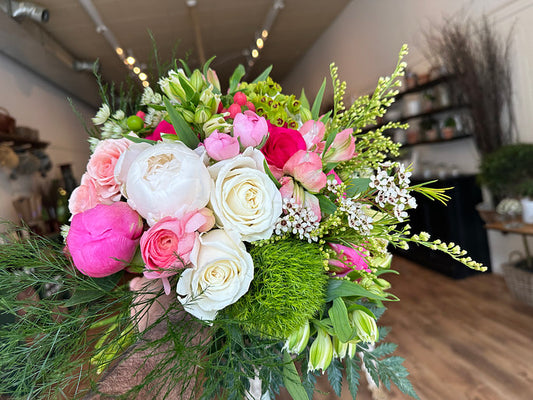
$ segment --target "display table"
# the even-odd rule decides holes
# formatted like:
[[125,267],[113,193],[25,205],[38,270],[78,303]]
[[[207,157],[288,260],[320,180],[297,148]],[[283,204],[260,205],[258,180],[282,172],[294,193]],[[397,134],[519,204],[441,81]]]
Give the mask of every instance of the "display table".
[[511,223],[501,222],[497,222],[486,224],[485,227],[488,230],[496,230],[501,232],[505,234],[510,233],[518,234],[522,235],[524,247],[525,254],[528,259],[531,255],[527,239],[527,236],[533,236],[533,224],[527,224],[519,221]]

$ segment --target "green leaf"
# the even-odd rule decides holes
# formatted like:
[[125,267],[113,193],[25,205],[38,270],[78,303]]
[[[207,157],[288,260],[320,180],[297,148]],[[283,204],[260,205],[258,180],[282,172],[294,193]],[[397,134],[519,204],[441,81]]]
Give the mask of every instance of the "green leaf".
[[308,400],[308,397],[292,359],[288,352],[284,351],[283,354],[283,359],[284,363],[283,370],[283,378],[284,384],[287,390],[291,396],[294,400]]
[[182,65],[185,72],[188,78],[189,77],[191,76],[191,71],[188,65],[184,60],[180,59],[179,60],[179,61]]
[[398,346],[394,343],[386,342],[388,343],[383,343],[375,348],[372,352],[372,353],[375,357],[380,358],[387,356],[391,354],[396,350]]
[[212,56],[211,58],[207,60],[203,67],[203,74],[205,78],[207,76],[207,72],[212,62],[216,57],[217,56]]
[[181,116],[175,109],[166,96],[163,100],[167,110],[168,115],[175,130],[180,140],[187,146],[192,149],[194,149],[199,145],[199,140],[192,130],[189,125]]
[[357,332],[355,330],[350,324],[347,309],[343,299],[338,297],[333,300],[333,305],[328,312],[336,335],[340,341],[345,343],[351,340],[355,337]]
[[175,141],[180,141],[179,137],[177,135],[171,134],[162,134],[161,137],[168,140]]
[[385,301],[396,301],[399,299],[390,293],[386,293],[383,295],[376,294],[365,289],[358,284],[347,280],[334,279],[330,279],[328,283],[326,302],[328,302],[338,297],[363,297],[374,300]]
[[377,319],[373,312],[371,310],[364,306],[359,304],[351,304],[347,309],[348,312],[352,312],[356,310],[359,310],[364,312],[374,319]]
[[333,214],[337,209],[337,206],[327,197],[323,195],[316,195],[317,199],[318,198],[321,211],[329,215]]
[[318,119],[321,105],[326,86],[326,78],[324,78],[323,82],[318,92],[313,104],[311,111],[312,118],[316,121]]
[[76,305],[88,303],[93,302],[104,296],[106,294],[98,290],[76,290],[70,298],[65,302],[64,307],[71,307]]
[[352,396],[353,400],[356,400],[357,395],[360,377],[359,370],[361,369],[355,359],[348,357],[345,359],[346,372],[346,376],[348,384],[349,389]]
[[270,170],[266,161],[265,159],[263,162],[264,168],[266,173],[276,186],[279,190],[280,189],[282,185],[280,183],[274,176]]
[[332,113],[331,109],[330,111],[329,111],[320,118],[320,122],[323,122],[325,124],[327,123]]
[[350,179],[347,184],[346,193],[347,197],[352,197],[357,194],[365,192],[368,188],[371,180],[368,178],[353,178],[355,179]]
[[230,78],[229,83],[230,84],[229,89],[229,93],[234,93],[236,90],[241,79],[245,74],[245,70],[243,65],[239,63],[239,65],[235,70]]
[[130,135],[123,135],[123,137],[135,143],[147,143],[152,144],[152,145],[156,143],[156,141],[151,140],[137,137]]
[[195,90],[188,79],[184,78],[181,74],[177,74],[178,78],[180,82],[180,84],[184,90],[185,91],[186,99],[190,101],[193,97],[195,94]]
[[255,83],[266,80],[272,70],[273,66],[271,65],[265,69],[261,74],[252,81],[252,83]]
[[322,154],[324,156],[334,140],[338,132],[336,129],[335,131],[329,132],[327,136],[325,146],[323,151]]
[[91,283],[90,288],[86,289],[75,290],[73,294],[65,303],[65,307],[70,307],[81,304],[89,303],[97,300],[112,291],[117,285],[120,278],[123,274],[121,273],[118,273],[102,278],[87,278],[87,283]]
[[305,90],[302,88],[301,94],[299,99],[301,103],[301,105],[308,109],[310,109],[309,101],[308,100],[305,94]]
[[404,393],[418,400],[419,398],[407,377],[409,374],[406,369],[402,364],[404,361],[403,357],[394,356],[383,360],[376,361],[379,378],[388,390],[390,390],[390,380]]
[[326,371],[330,384],[333,389],[338,397],[341,398],[342,386],[342,379],[343,377],[342,372],[343,366],[339,359],[334,358],[331,363],[328,367]]
[[327,163],[323,168],[323,170],[326,174],[333,170],[338,164],[337,162],[329,162],[331,163]]

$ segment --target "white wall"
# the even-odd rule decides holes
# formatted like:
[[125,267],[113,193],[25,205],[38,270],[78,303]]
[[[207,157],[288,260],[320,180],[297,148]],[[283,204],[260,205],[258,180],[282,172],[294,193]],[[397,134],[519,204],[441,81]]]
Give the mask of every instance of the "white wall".
[[[398,51],[404,42],[409,45],[410,51],[406,60],[410,69],[416,72],[427,72],[428,64],[424,57],[425,51],[424,32],[443,23],[446,17],[459,12],[475,16],[484,13],[494,19],[497,28],[505,36],[514,25],[513,67],[516,102],[515,106],[519,137],[520,141],[533,142],[533,86],[530,75],[533,62],[533,48],[530,43],[533,36],[533,0],[354,0],[348,4],[344,11],[308,52],[282,84],[285,91],[299,94],[303,86],[309,98],[314,98],[324,76],[329,77],[329,63],[333,61],[338,65],[340,79],[347,81],[347,95],[358,96],[374,90],[378,77],[391,74],[396,64]],[[476,173],[479,157],[472,140],[463,140],[435,146],[422,146],[417,148],[419,161],[443,162],[459,165],[464,173]],[[490,231],[489,238],[493,268],[500,273],[500,266],[512,250],[524,248],[518,235],[505,235]],[[326,95],[331,96],[332,90],[330,84]]]
[[[61,177],[59,165],[68,163],[72,164],[75,178],[79,180],[85,169],[89,154],[89,147],[87,141],[87,136],[80,121],[72,110],[65,93],[14,61],[0,53],[0,106],[5,107],[16,120],[17,126],[25,126],[38,129],[40,140],[51,144],[45,149],[53,163],[53,169],[48,174],[47,180]],[[16,219],[15,211],[12,205],[12,200],[20,196],[29,195],[35,187],[47,183],[36,175],[21,177],[16,180],[9,180],[9,171],[0,167],[0,218],[12,220]],[[86,119],[94,115],[95,111],[91,107],[75,102],[75,107]]]

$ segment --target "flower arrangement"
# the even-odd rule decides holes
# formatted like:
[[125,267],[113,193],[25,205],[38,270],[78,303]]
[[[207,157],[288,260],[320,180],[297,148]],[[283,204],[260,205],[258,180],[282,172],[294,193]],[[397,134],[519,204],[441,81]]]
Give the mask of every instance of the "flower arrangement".
[[[407,210],[416,207],[413,191],[444,202],[448,198],[441,190],[410,183],[411,169],[387,158],[398,154],[398,146],[382,132],[403,126],[394,122],[363,133],[363,127],[374,124],[394,99],[404,73],[406,46],[391,77],[381,78],[373,95],[360,97],[347,109],[344,104],[345,83],[339,80],[336,66],[331,66],[334,94],[334,109],[319,115],[326,79],[312,104],[304,96],[287,95],[269,76],[269,69],[249,83],[240,82],[245,73],[241,65],[235,71],[224,94],[209,61],[202,69],[175,68],[159,81],[160,92],[146,87],[140,101],[142,109],[133,116],[104,102],[93,121],[99,128],[99,137],[90,138],[92,154],[80,184],[70,196],[71,222],[64,230],[66,248],[56,249],[38,239],[2,246],[2,259],[8,260],[0,272],[0,288],[6,295],[1,311],[26,314],[1,331],[0,392],[9,391],[16,397],[47,398],[106,390],[95,382],[104,380],[107,370],[140,352],[145,360],[130,378],[135,382],[119,395],[130,399],[146,390],[154,397],[243,399],[259,380],[261,399],[273,399],[283,385],[295,399],[312,398],[317,375],[326,372],[334,392],[340,397],[344,372],[354,400],[357,393],[361,362],[377,384],[396,384],[402,391],[416,398],[400,357],[389,357],[396,346],[380,343],[388,332],[376,325],[387,301],[396,301],[384,274],[393,273],[389,246],[407,248],[410,242],[443,251],[471,268],[485,270],[456,245],[430,239],[428,233],[410,234]],[[21,290],[30,290],[30,294],[21,298]]]

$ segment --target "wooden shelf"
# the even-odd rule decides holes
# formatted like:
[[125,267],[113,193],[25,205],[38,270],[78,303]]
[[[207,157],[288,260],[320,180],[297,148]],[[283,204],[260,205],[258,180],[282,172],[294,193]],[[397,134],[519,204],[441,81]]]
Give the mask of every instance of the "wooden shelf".
[[27,139],[21,138],[15,135],[7,134],[9,133],[0,132],[0,142],[12,142],[14,147],[23,146],[28,146],[34,149],[41,149],[46,148],[49,144],[48,142],[44,142]]
[[512,233],[526,235],[533,235],[533,224],[527,224],[522,222],[518,222],[513,224],[501,222],[490,223],[485,225],[485,229],[494,230],[500,231],[504,233]]
[[433,144],[450,142],[458,140],[467,139],[465,138],[470,138],[473,136],[470,134],[463,134],[461,135],[455,136],[449,139],[440,138],[435,140],[428,140],[420,141],[413,143],[408,143],[402,144],[402,148],[414,147],[415,146]]
[[402,97],[409,94],[421,92],[428,89],[441,84],[449,82],[455,77],[452,75],[445,75],[416,86],[409,88],[404,91],[400,92],[397,96],[394,97],[398,100]]

